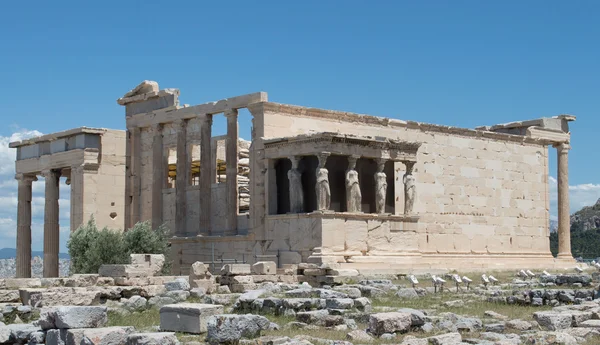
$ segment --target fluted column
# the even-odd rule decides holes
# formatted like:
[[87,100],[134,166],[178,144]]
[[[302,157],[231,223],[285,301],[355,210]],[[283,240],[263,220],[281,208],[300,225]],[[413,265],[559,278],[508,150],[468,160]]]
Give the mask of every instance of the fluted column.
[[228,109],[224,114],[227,119],[226,161],[226,178],[227,200],[227,225],[225,235],[237,235],[237,219],[239,210],[238,187],[238,182],[237,178],[238,172],[238,138],[239,134],[238,123],[238,113],[237,109]]
[[165,162],[164,157],[163,143],[162,124],[155,124],[152,126],[153,136],[153,156],[152,163],[153,167],[152,196],[152,228],[155,229],[162,225],[163,221],[163,206],[162,199],[163,189],[166,183],[166,176],[164,166]]
[[45,170],[41,172],[45,179],[45,201],[44,224],[44,250],[43,277],[58,277],[59,273],[58,259],[59,251],[59,185],[60,171],[54,170]]
[[570,224],[570,209],[569,192],[568,169],[568,153],[570,149],[570,145],[567,143],[556,145],[558,162],[557,160],[558,206],[558,259],[573,259],[571,251]]
[[212,191],[211,170],[214,169],[211,159],[212,116],[212,114],[206,114],[201,116],[201,139],[200,168],[199,199],[200,209],[200,232],[205,235],[209,235],[212,233],[211,218]]
[[16,278],[31,278],[31,211],[32,189],[32,182],[38,179],[33,175],[18,174],[14,177],[18,180],[18,199],[17,222],[17,244],[16,273]]
[[188,166],[187,143],[187,125],[186,121],[180,119],[175,122],[175,126],[177,133],[177,152],[176,175],[176,236],[185,236],[187,231],[186,227],[187,211],[187,189],[190,179],[190,170]]

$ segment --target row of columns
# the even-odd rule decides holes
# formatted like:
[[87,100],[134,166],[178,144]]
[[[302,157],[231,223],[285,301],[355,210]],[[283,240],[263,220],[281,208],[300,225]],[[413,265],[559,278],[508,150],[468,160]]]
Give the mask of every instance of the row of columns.
[[[360,156],[354,155],[348,157],[348,168],[345,175],[346,199],[346,212],[353,213],[362,213],[362,193],[360,187],[358,171],[356,169],[356,164]],[[330,153],[324,152],[317,155],[319,163],[315,173],[316,177],[317,210],[322,211],[326,211],[330,209],[331,197],[331,192],[329,182],[329,171],[325,166]],[[293,213],[301,213],[304,209],[303,190],[301,178],[301,173],[298,167],[301,156],[291,156],[289,158],[292,164],[291,168],[288,172],[290,205],[290,211]],[[387,190],[387,177],[384,171],[386,159],[377,159],[377,170],[374,176],[375,182],[375,197],[376,213],[381,214],[385,213]],[[410,161],[403,161],[406,167],[406,172],[403,177],[405,199],[404,214],[408,215],[412,214],[416,192],[416,182],[413,173],[414,162]]]
[[[226,162],[226,180],[227,210],[226,231],[223,235],[237,235],[238,197],[238,140],[239,134],[237,109],[229,109],[223,113],[227,119]],[[201,135],[200,166],[200,179],[199,183],[200,195],[199,203],[200,211],[200,230],[202,234],[213,235],[211,220],[212,209],[212,171],[214,164],[211,153],[211,146],[213,114],[201,114],[200,119]],[[177,161],[176,166],[177,172],[175,184],[176,190],[176,218],[174,235],[179,236],[186,236],[188,207],[186,192],[190,177],[188,162],[187,119],[178,119],[173,123],[177,133]],[[163,131],[164,124],[159,123],[152,126],[153,141],[152,146],[152,216],[151,216],[153,228],[160,226],[163,222],[163,191],[166,181],[166,169],[168,165],[168,157],[164,154]],[[132,206],[129,212],[130,221],[128,227],[141,220],[140,201],[139,196],[141,192],[140,141],[140,128],[130,128],[130,145],[132,149],[130,153],[131,179],[130,188],[132,188],[130,201]]]
[[[58,260],[59,254],[59,182],[61,174],[61,170],[45,170],[40,173],[45,179],[44,235],[43,240],[43,250],[44,254],[43,269],[43,277],[58,277],[59,271],[59,264]],[[32,198],[32,182],[37,180],[36,175],[18,174],[14,177],[18,180],[18,199],[17,222],[17,245],[16,276],[19,278],[27,278],[31,277],[31,228],[32,210],[31,206]]]

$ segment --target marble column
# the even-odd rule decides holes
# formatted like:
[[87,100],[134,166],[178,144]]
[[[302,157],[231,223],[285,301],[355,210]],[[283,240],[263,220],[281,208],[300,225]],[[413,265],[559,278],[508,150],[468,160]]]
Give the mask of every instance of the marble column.
[[415,162],[410,161],[406,161],[402,163],[404,163],[406,167],[406,171],[403,177],[404,190],[405,202],[404,215],[411,215],[413,212],[414,204],[416,196],[416,182],[415,178],[413,174],[413,170]]
[[200,232],[204,235],[212,235],[211,216],[212,192],[211,170],[215,169],[214,164],[211,160],[211,148],[212,126],[212,114],[205,114],[201,116],[201,141],[200,164],[199,202],[200,208]]
[[345,178],[346,194],[346,212],[355,213],[360,213],[362,210],[362,195],[359,182],[359,176],[356,170],[356,166],[357,160],[361,157],[352,155],[348,157],[348,163],[349,163]]
[[317,206],[317,210],[322,211],[328,211],[330,207],[331,199],[330,187],[329,182],[328,175],[328,171],[325,167],[327,159],[330,154],[328,153],[322,153],[318,155],[319,164],[316,170],[316,186]]
[[238,120],[238,109],[229,109],[223,113],[227,119],[226,161],[226,168],[227,212],[227,223],[225,235],[237,235],[237,220],[239,211],[238,186],[238,182],[237,178],[238,172],[238,139],[239,135]]
[[304,213],[304,199],[302,183],[302,175],[298,168],[300,157],[296,156],[289,157],[292,164],[292,168],[288,171],[289,189],[290,213]]
[[374,177],[375,181],[375,198],[376,214],[384,214],[386,210],[387,185],[387,177],[384,171],[386,161],[383,159],[377,159],[377,170]]
[[153,124],[152,129],[153,138],[152,179],[152,228],[155,229],[162,225],[163,221],[163,198],[162,196],[164,188],[166,184],[167,177],[165,173],[166,170],[164,166],[165,162],[164,156],[163,143],[162,124]]
[[176,174],[176,179],[175,183],[176,189],[176,223],[175,236],[185,236],[187,232],[186,222],[187,216],[187,187],[190,182],[190,168],[188,167],[187,140],[187,124],[185,120],[180,119],[175,122],[175,128],[177,132],[177,151]]
[[38,179],[33,175],[18,174],[14,177],[18,180],[18,198],[17,221],[17,240],[16,277],[19,278],[31,278],[31,216],[32,186],[32,182]]
[[60,171],[54,170],[45,170],[41,172],[45,179],[45,200],[44,223],[44,248],[43,277],[58,277],[59,273],[58,259],[59,255],[59,185]]
[[571,251],[570,224],[570,210],[569,193],[568,170],[568,152],[571,146],[567,143],[563,143],[555,146],[557,150],[557,165],[558,169],[557,173],[558,195],[558,259],[573,259]]

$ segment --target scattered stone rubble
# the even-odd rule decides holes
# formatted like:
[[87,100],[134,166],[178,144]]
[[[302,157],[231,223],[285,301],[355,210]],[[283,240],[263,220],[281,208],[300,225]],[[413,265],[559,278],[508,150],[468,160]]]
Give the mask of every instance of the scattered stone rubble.
[[[358,271],[341,269],[335,265],[298,264],[278,268],[274,262],[259,262],[255,264],[229,264],[222,267],[219,275],[212,275],[205,264],[197,262],[192,265],[189,276],[157,276],[165,262],[162,256],[132,255],[132,264],[103,266],[98,275],[74,275],[70,277],[46,279],[0,279],[0,344],[116,344],[130,345],[171,344],[303,344],[367,344],[375,341],[384,344],[419,345],[481,344],[486,345],[595,344],[600,342],[600,301],[596,296],[592,276],[585,274],[546,275],[528,279],[515,278],[495,285],[471,284],[469,288],[464,285],[448,283],[443,287],[409,283],[402,277],[395,276],[372,278],[359,276]],[[133,315],[151,309],[157,310],[161,322],[150,329],[136,329],[130,326],[108,326],[110,314]],[[513,304],[515,308],[532,308],[528,319],[512,319],[492,310],[499,304]],[[391,306],[428,298],[441,302],[424,309]],[[488,303],[490,310],[476,318],[468,314],[471,303]],[[310,335],[332,332],[342,338],[334,341]],[[445,281],[450,282],[452,276],[445,276]],[[285,336],[277,334],[301,334],[294,336]],[[274,316],[279,323],[269,321]]]

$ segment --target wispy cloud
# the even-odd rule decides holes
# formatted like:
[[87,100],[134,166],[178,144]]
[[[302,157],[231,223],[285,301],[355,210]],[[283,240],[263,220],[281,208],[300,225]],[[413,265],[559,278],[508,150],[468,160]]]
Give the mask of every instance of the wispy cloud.
[[[590,206],[596,203],[597,200],[600,199],[600,184],[586,183],[587,184],[570,185],[569,190],[570,212],[571,214],[586,206]],[[550,176],[548,181],[550,193],[550,207],[551,219],[557,219],[557,210],[558,206],[557,199],[557,181],[555,177]]]

